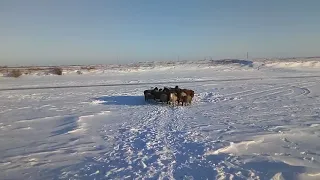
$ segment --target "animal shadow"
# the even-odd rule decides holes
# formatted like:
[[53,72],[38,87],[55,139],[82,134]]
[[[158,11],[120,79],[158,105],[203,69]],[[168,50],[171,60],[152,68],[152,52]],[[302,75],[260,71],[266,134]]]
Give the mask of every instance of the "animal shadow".
[[145,105],[147,104],[144,99],[144,96],[131,96],[126,95],[122,96],[104,96],[96,98],[93,99],[95,100],[102,101],[102,103],[100,104],[107,105],[121,105],[138,106]]

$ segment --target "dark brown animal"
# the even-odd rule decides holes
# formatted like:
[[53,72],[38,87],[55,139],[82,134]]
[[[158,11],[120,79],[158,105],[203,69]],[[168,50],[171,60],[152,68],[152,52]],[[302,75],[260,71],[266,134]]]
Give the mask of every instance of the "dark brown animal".
[[178,91],[177,95],[178,99],[177,102],[178,100],[178,104],[179,106],[180,102],[183,102],[183,97],[184,97],[188,95],[186,93],[182,91]]
[[186,89],[182,89],[180,90],[184,92],[188,95],[190,95],[193,99],[194,95],[194,91],[192,90]]

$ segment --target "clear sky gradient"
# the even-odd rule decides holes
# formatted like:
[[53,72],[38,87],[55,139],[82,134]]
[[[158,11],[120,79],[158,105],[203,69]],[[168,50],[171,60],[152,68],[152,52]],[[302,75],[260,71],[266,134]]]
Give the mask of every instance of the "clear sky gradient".
[[215,59],[224,58],[246,58],[246,51],[252,57],[320,56],[320,1],[316,0],[182,0],[52,0],[0,0],[0,65],[47,65],[70,64],[92,64],[162,60],[177,60],[179,55],[180,60],[190,60],[203,59],[209,56]]

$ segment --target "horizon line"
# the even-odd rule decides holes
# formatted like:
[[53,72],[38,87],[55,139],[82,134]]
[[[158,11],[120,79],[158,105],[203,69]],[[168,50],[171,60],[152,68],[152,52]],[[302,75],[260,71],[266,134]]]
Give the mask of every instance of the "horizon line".
[[162,60],[154,61],[145,61],[121,63],[119,62],[110,63],[88,64],[74,64],[54,65],[12,65],[14,66],[8,65],[0,65],[0,68],[15,68],[34,67],[55,67],[74,66],[90,66],[109,65],[129,65],[143,63],[158,63],[156,62],[163,63],[177,62],[181,62],[188,61],[186,62],[202,61],[210,61],[229,60],[259,60],[263,59],[268,60],[277,59],[281,60],[294,59],[298,59],[302,58],[303,59],[307,59],[320,58],[320,56],[296,56],[276,57],[266,57],[248,58],[231,58],[209,59],[205,59],[208,57],[212,57],[210,56],[205,56],[205,58],[204,59],[192,60],[180,60],[182,59],[176,60],[170,60],[160,61]]

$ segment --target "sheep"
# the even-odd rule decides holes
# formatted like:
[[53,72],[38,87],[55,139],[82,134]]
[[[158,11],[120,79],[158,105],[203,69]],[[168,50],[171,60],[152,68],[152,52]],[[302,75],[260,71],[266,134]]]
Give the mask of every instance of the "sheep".
[[177,94],[175,93],[170,93],[169,99],[169,103],[170,103],[174,106],[178,99]]
[[191,104],[192,99],[194,96],[194,91],[189,89],[182,89],[178,87],[180,86],[175,86],[174,88],[168,87],[164,87],[162,90],[161,88],[159,89],[156,87],[149,90],[145,90],[144,93],[145,97],[145,101],[151,99],[169,104],[176,105],[176,101],[179,106],[181,101],[183,107],[183,105],[186,105]]

